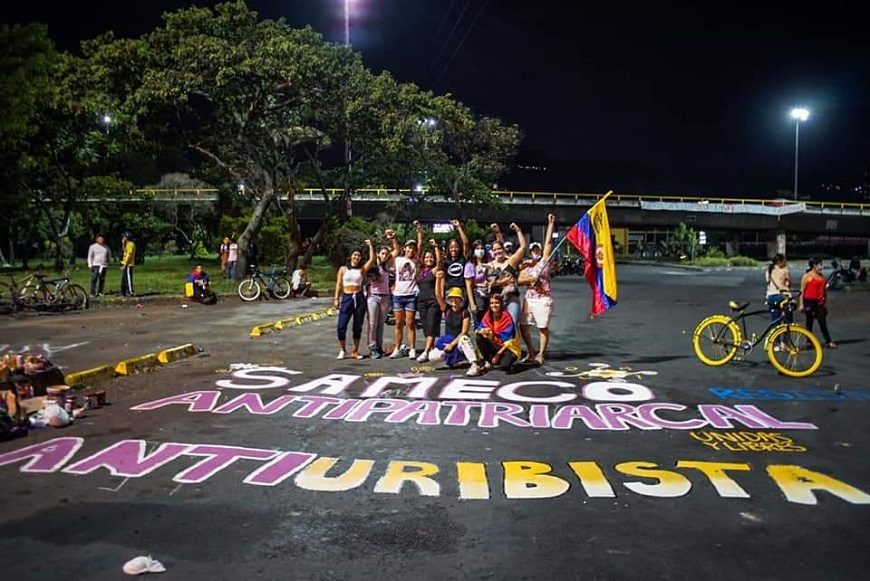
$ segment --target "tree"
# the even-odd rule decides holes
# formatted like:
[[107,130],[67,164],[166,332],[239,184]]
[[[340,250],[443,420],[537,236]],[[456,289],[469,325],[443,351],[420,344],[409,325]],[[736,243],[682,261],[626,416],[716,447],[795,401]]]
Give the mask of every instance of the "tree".
[[[365,74],[359,57],[343,47],[329,44],[309,28],[292,30],[283,20],[261,20],[240,0],[217,5],[214,9],[188,8],[164,15],[165,24],[137,41],[122,43],[106,37],[94,55],[112,71],[109,76],[133,76],[142,79],[124,98],[123,108],[133,116],[136,126],[149,141],[185,146],[242,188],[253,204],[252,218],[238,240],[241,249],[256,237],[265,217],[280,195],[287,196],[286,203],[293,205],[292,192],[303,164],[318,170],[321,155],[342,139],[348,93],[361,85],[355,79]],[[245,257],[241,252],[239,273],[244,273]]]

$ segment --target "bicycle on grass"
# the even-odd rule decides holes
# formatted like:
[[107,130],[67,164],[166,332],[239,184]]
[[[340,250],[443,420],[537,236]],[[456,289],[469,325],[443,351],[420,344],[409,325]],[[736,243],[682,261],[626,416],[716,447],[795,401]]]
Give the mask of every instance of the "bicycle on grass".
[[86,291],[82,286],[70,282],[68,270],[62,277],[50,278],[39,273],[35,273],[27,276],[19,283],[10,275],[11,285],[4,284],[3,287],[7,287],[14,308],[28,308],[52,310],[75,309],[89,309],[89,298]]
[[770,362],[780,373],[790,377],[807,377],[819,369],[823,357],[821,344],[809,330],[791,321],[800,291],[790,291],[790,295],[780,302],[781,315],[760,334],[747,332],[746,317],[769,313],[768,309],[746,312],[750,302],[740,303],[729,301],[732,316],[718,314],[705,318],[696,328],[693,335],[693,346],[696,356],[705,364],[711,366],[721,366],[734,359],[744,360],[760,342],[765,341],[764,348]]
[[276,268],[273,267],[269,275],[268,281],[264,278],[263,274],[255,264],[250,266],[251,274],[238,285],[238,294],[243,301],[250,302],[258,299],[264,290],[268,296],[272,296],[279,299],[285,299],[289,297],[292,290],[292,286],[289,280],[286,276],[286,270],[280,273],[276,273]]

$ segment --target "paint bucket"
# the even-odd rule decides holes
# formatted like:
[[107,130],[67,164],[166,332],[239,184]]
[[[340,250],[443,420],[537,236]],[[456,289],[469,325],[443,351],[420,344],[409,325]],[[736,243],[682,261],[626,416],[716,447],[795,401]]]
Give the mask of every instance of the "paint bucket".
[[96,408],[104,406],[107,403],[105,390],[100,390],[96,391],[91,391],[84,394],[88,401],[88,408]]

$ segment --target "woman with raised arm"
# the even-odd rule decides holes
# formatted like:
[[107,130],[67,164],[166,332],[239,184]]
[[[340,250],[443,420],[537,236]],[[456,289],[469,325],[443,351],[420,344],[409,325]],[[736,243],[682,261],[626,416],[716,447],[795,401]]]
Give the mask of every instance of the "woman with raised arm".
[[488,265],[487,249],[483,241],[477,239],[473,244],[472,254],[466,264],[464,274],[466,291],[465,296],[469,298],[469,308],[475,320],[479,320],[488,308],[489,284],[487,277]]
[[[518,280],[520,284],[528,287],[525,293],[523,304],[522,317],[520,321],[520,330],[524,341],[528,347],[528,357],[530,362],[539,365],[543,364],[550,336],[549,323],[553,309],[553,300],[550,287],[550,264],[549,260],[552,252],[552,241],[555,225],[555,215],[551,213],[547,218],[548,222],[543,249],[540,243],[534,241],[530,246],[531,259],[525,263],[525,267],[521,272]],[[539,330],[539,348],[535,351],[529,328],[533,323]]]
[[[407,354],[411,358],[417,358],[415,346],[416,336],[415,322],[419,267],[418,260],[418,249],[422,246],[423,236],[422,226],[418,221],[414,221],[416,232],[416,240],[407,240],[401,251],[394,233],[391,239],[392,247],[393,266],[395,273],[395,281],[392,298],[392,305],[395,317],[394,346],[390,358],[394,359]],[[403,332],[407,330],[409,348],[403,345]]]
[[[377,251],[377,262],[367,273],[367,288],[368,342],[369,354],[372,359],[379,359],[384,355],[383,341],[384,330],[388,312],[390,308],[390,283],[389,278],[392,256],[390,248],[384,245]],[[385,234],[389,239],[391,232],[395,236],[392,230],[387,230]]]
[[489,268],[488,275],[490,283],[490,295],[499,294],[503,300],[504,307],[511,316],[514,322],[519,321],[521,306],[517,280],[518,268],[527,249],[526,239],[522,231],[515,223],[511,223],[510,228],[517,236],[519,244],[518,248],[511,254],[507,254],[501,232],[497,225],[493,225],[496,236],[496,240],[492,244],[493,259],[489,262]]
[[353,349],[351,355],[354,359],[362,359],[359,348],[366,311],[366,301],[363,291],[363,286],[367,271],[375,264],[375,255],[371,240],[365,240],[369,255],[368,261],[362,264],[362,251],[358,250],[352,251],[347,263],[338,270],[334,294],[334,306],[339,309],[337,327],[337,332],[339,347],[338,359],[344,359],[346,355],[346,336],[349,323],[353,321],[352,333],[353,341]]
[[[459,234],[459,239],[454,238],[450,240],[447,245],[446,257],[443,262],[442,269],[445,275],[444,286],[444,292],[448,292],[451,288],[459,288],[464,294],[466,289],[465,278],[465,268],[468,260],[469,244],[468,237],[459,221],[455,219],[450,222],[453,228]],[[463,306],[465,306],[467,296],[463,296]]]
[[[425,339],[423,352],[415,359],[419,362],[427,362],[440,330],[441,315],[436,294],[436,277],[441,271],[439,266],[442,262],[441,250],[437,243],[434,239],[429,239],[430,249],[426,250],[422,255],[420,271],[418,278],[418,291],[416,308],[419,315]],[[410,352],[408,357],[413,357]]]

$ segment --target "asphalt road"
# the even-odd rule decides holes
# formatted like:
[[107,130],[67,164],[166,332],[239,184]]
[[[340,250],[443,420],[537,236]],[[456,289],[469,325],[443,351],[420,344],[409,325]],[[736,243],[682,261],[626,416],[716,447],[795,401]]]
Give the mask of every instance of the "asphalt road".
[[[50,349],[52,360],[72,372],[192,342],[203,352],[149,372],[104,382],[111,405],[92,411],[68,428],[34,430],[25,438],[0,444],[0,544],[5,579],[118,579],[124,562],[138,555],[152,555],[167,567],[160,579],[850,579],[863,577],[870,562],[870,469],[868,444],[870,292],[831,293],[829,324],[840,349],[825,352],[823,367],[809,379],[780,377],[761,352],[721,368],[704,367],[691,352],[691,330],[706,315],[726,311],[728,299],[763,301],[761,270],[697,271],[631,265],[619,267],[620,304],[597,320],[588,319],[589,290],[579,277],[555,280],[557,307],[549,363],[507,375],[495,371],[468,383],[463,373],[402,360],[335,360],[335,317],[254,338],[247,336],[251,326],[328,306],[325,299],[244,304],[232,298],[214,306],[144,303],[58,316],[28,316],[0,321],[0,347]],[[766,320],[753,318],[749,328],[761,331]]]

